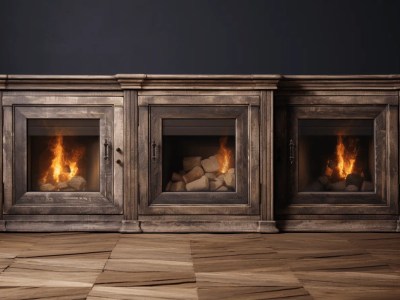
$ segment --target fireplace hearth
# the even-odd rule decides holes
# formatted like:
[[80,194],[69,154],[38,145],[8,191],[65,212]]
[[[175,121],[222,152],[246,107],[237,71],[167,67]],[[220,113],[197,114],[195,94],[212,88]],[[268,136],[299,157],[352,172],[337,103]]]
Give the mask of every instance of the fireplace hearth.
[[113,76],[48,76],[0,75],[0,97],[2,138],[0,142],[0,173],[3,183],[0,187],[0,231],[81,231],[160,232],[259,232],[296,231],[400,231],[399,210],[399,115],[400,75],[358,76],[209,75],[164,75],[120,74]]

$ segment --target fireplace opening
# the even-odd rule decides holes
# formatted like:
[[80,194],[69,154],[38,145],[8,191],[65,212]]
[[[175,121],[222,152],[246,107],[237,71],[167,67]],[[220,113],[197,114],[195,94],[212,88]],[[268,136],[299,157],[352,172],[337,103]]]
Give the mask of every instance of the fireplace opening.
[[28,128],[28,191],[55,192],[80,192],[84,191],[93,192],[99,191],[100,169],[100,162],[99,119],[29,119],[27,124]]
[[374,125],[372,120],[324,120],[309,119],[305,120],[299,120],[298,153],[299,178],[298,185],[299,192],[373,192],[375,189],[374,181],[375,167],[375,161],[374,140],[373,131]]
[[163,192],[234,192],[236,188],[235,155],[235,119],[164,119],[163,122],[162,176]]

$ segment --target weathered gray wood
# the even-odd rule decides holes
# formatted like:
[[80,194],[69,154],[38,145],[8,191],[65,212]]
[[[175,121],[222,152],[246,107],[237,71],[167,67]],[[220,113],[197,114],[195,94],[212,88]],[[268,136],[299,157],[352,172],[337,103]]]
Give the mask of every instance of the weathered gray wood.
[[288,232],[396,232],[396,220],[278,220],[277,223],[280,230]]
[[[192,214],[224,214],[236,212],[236,214],[259,214],[258,186],[253,185],[255,189],[250,191],[248,186],[253,180],[257,185],[258,151],[258,142],[255,142],[256,149],[249,145],[249,133],[258,138],[258,118],[252,115],[258,115],[258,107],[253,106],[205,107],[198,104],[195,108],[187,107],[149,106],[149,121],[146,121],[144,107],[140,107],[139,138],[139,153],[149,153],[148,146],[154,141],[157,145],[161,145],[162,135],[162,119],[173,118],[236,118],[236,167],[238,179],[238,185],[235,192],[223,193],[166,193],[161,191],[161,153],[153,160],[148,155],[146,160],[140,158],[141,198],[145,203],[141,203],[141,214],[179,214],[183,213]],[[248,161],[248,157],[254,160],[251,166]],[[254,177],[249,180],[240,179]],[[248,120],[249,116],[256,119]],[[145,165],[147,160],[150,166]],[[147,169],[150,173],[145,175]],[[170,104],[174,103],[172,98]],[[149,134],[144,130],[148,130]],[[252,130],[256,130],[255,134]]]
[[268,223],[260,224],[260,230],[265,230],[268,232],[276,232],[277,230],[273,229],[274,225],[273,224],[274,217],[273,216],[273,96],[272,91],[262,91],[261,97],[260,132],[260,151],[261,162],[260,166],[261,180],[261,220],[270,222]]
[[327,95],[320,95],[316,96],[314,95],[288,96],[284,96],[278,95],[275,99],[277,105],[303,105],[307,106],[316,105],[342,105],[346,106],[365,105],[384,105],[388,104],[393,105],[397,105],[397,95],[384,96],[386,95],[369,95],[333,95],[335,96]]
[[[1,132],[0,139],[0,231],[4,231],[5,229],[5,223],[3,219],[3,204],[4,200],[3,181],[4,183],[3,174],[3,135],[2,131],[3,127],[3,104],[2,106],[3,98],[3,93],[0,89],[0,128]],[[1,81],[1,76],[0,79]]]
[[3,213],[7,213],[8,210],[12,207],[13,201],[13,146],[13,137],[12,114],[12,107],[3,107],[3,169],[3,178],[4,202]]
[[124,146],[124,180],[124,212],[125,220],[137,220],[138,212],[138,145],[138,116],[137,95],[137,91],[125,91],[124,104],[124,137],[125,141]]
[[50,93],[43,95],[40,94],[38,95],[33,92],[29,93],[14,92],[14,93],[5,95],[3,104],[4,106],[19,105],[27,104],[28,105],[32,104],[37,105],[66,105],[64,104],[80,106],[89,105],[106,105],[123,106],[123,98],[114,96],[113,97],[99,96],[85,96],[81,95],[73,96],[69,96],[64,94],[60,94],[56,95]]
[[[92,213],[119,214],[123,213],[123,195],[122,191],[123,171],[121,166],[113,162],[114,156],[112,150],[123,147],[123,117],[122,98],[114,97],[110,103],[116,104],[113,108],[109,106],[100,106],[94,107],[90,105],[101,103],[100,98],[86,97],[83,103],[76,105],[77,98],[72,97],[50,96],[51,100],[46,104],[55,104],[63,106],[42,106],[35,102],[41,96],[30,96],[26,98],[16,95],[12,97],[13,106],[4,106],[5,119],[4,134],[7,144],[4,150],[4,164],[7,168],[5,179],[5,208],[8,213],[19,214],[47,214],[52,213],[61,214],[65,213],[88,214]],[[32,193],[27,191],[26,180],[27,176],[26,147],[26,119],[45,118],[80,119],[92,118],[100,120],[100,146],[104,144],[106,138],[111,144],[110,158],[106,161],[100,158],[100,193],[67,193],[63,192],[51,193],[38,192]],[[100,147],[100,155],[104,157],[104,147]],[[14,109],[14,120],[11,114]],[[11,159],[13,152],[16,157]],[[12,191],[15,187],[15,196]],[[110,98],[105,97],[106,102]],[[25,106],[29,104],[37,106]],[[12,182],[20,182],[15,184]]]
[[230,105],[253,105],[258,106],[260,101],[258,96],[244,96],[232,95],[228,96],[214,95],[213,96],[203,95],[187,95],[183,96],[171,95],[141,96],[139,98],[139,106],[156,105]]

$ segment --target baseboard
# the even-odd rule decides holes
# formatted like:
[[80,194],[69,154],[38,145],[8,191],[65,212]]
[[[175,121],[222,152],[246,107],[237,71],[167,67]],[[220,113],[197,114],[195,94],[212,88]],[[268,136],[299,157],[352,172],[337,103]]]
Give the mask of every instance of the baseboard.
[[140,225],[143,232],[164,233],[209,233],[218,233],[241,232],[258,232],[259,228],[259,222],[257,221],[189,221],[141,221]]
[[0,220],[0,232],[2,232],[6,231],[6,224],[5,220]]
[[276,225],[276,222],[274,221],[259,221],[258,223],[259,225],[258,232],[263,233],[278,233],[279,231],[279,230]]
[[278,220],[277,223],[278,228],[282,231],[289,232],[395,232],[399,230],[399,226],[398,221],[394,220]]
[[6,232],[68,232],[72,231],[83,232],[118,232],[121,227],[121,221],[104,222],[98,221],[85,222],[79,221],[25,221],[7,220],[5,226]]
[[121,227],[119,231],[119,232],[124,233],[140,233],[142,232],[139,221],[129,220],[123,220],[122,223]]

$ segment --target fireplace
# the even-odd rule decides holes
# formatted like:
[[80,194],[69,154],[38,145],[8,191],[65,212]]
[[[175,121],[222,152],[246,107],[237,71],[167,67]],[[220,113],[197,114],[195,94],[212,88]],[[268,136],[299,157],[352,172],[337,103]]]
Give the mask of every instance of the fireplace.
[[[374,124],[372,120],[333,119],[329,120],[313,119],[301,119],[298,124],[299,128],[298,139],[298,155],[299,161],[298,165],[299,173],[299,192],[331,192],[335,193],[346,192],[374,192],[375,188],[374,182],[375,170]],[[294,143],[292,139],[289,146],[291,151],[291,164],[294,164]]]
[[122,168],[123,164],[122,125],[122,107],[104,106],[90,106],[90,101],[97,102],[95,98],[83,98],[87,105],[76,105],[76,100],[72,97],[51,97],[47,105],[39,105],[43,97],[37,96],[30,102],[16,97],[11,97],[10,104],[3,107],[5,124],[4,131],[5,138],[4,151],[6,157],[5,166],[9,175],[5,179],[5,211],[9,214],[85,214],[89,213],[122,214]]
[[[162,126],[163,136],[162,171],[163,169],[162,179],[163,192],[235,192],[236,188],[235,167],[235,119],[165,119]],[[153,153],[153,158],[156,159],[156,153]]]
[[[390,214],[395,214],[397,210],[397,167],[398,161],[397,152],[398,142],[397,125],[398,119],[396,98],[390,105],[391,98],[375,96],[376,105],[372,105],[362,96],[333,96],[329,95],[282,96],[276,108],[275,126],[283,129],[276,136],[276,145],[275,152],[276,162],[275,175],[282,180],[275,180],[276,192],[276,212],[279,219],[292,220],[283,224],[296,224],[307,227],[312,219],[351,219],[358,218],[362,215],[373,220],[377,218],[391,218]],[[353,106],[350,101],[356,102]]]
[[[146,97],[139,98],[140,123],[139,132],[139,153],[147,153],[147,159],[142,159],[139,164],[141,183],[141,213],[146,214],[161,214],[167,211],[179,214],[231,214],[235,211],[239,214],[256,214],[259,206],[259,173],[257,169],[259,165],[259,133],[258,129],[259,119],[259,97],[250,98],[257,105],[249,105],[243,96],[242,105],[233,105],[232,97],[219,96],[219,105],[173,105],[187,100],[181,96],[169,97],[170,101],[166,106],[164,97],[153,97],[150,106]],[[201,103],[201,97],[197,100]]]
[[282,231],[400,231],[398,192],[399,77],[395,75],[385,76],[291,76],[269,75],[166,75],[120,74],[113,76],[46,76],[0,75],[1,139],[1,173],[0,230],[31,231],[93,230],[131,232],[277,232],[276,224]]
[[28,191],[39,192],[82,192],[86,191],[93,192],[98,192],[100,187],[100,152],[100,144],[99,140],[100,128],[98,119],[87,120],[81,119],[31,119],[27,121],[28,148]]

